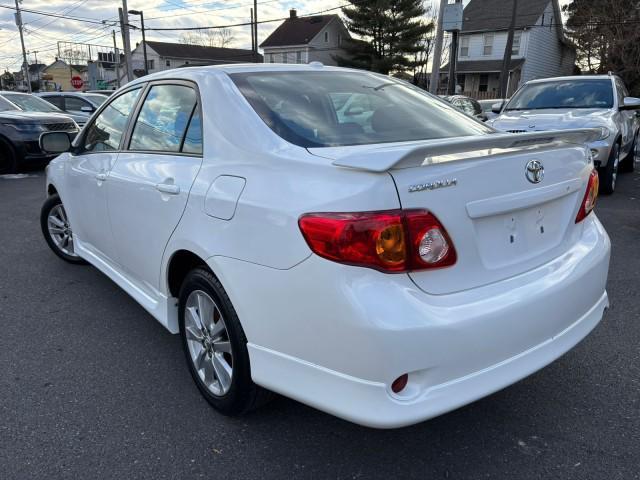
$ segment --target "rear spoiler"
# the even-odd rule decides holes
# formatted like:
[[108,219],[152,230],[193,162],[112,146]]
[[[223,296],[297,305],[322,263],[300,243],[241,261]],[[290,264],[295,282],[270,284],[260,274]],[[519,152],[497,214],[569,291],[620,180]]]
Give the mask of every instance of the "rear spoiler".
[[477,136],[439,139],[437,140],[380,146],[351,154],[347,154],[333,161],[333,165],[373,172],[384,172],[396,168],[404,168],[434,164],[479,157],[498,155],[515,151],[544,147],[551,147],[562,144],[570,144],[581,145],[597,140],[601,134],[601,129],[574,129],[570,130],[529,132],[523,133],[499,133]]

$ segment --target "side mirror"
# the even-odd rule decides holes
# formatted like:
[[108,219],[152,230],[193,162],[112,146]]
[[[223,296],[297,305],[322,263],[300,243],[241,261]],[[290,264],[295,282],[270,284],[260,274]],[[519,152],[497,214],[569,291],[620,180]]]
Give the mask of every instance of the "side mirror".
[[618,107],[622,111],[635,110],[639,110],[640,108],[640,98],[630,97],[625,97],[623,100],[623,104]]
[[46,132],[41,134],[39,141],[40,149],[44,152],[50,154],[60,154],[69,151],[71,147],[71,138],[67,132]]
[[82,106],[80,109],[82,112],[91,113],[94,111],[94,108],[90,106]]
[[496,114],[500,114],[501,113],[504,102],[500,102],[492,105],[491,110],[492,112]]

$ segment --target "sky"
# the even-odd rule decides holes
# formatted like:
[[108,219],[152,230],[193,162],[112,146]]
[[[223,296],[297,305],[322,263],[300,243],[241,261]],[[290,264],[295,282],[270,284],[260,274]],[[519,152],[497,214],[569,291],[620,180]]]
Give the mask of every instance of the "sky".
[[[29,52],[29,62],[50,63],[57,55],[58,41],[87,43],[108,46],[113,44],[111,33],[114,28],[117,32],[118,7],[122,7],[122,0],[21,0],[21,8],[49,12],[64,16],[91,20],[97,23],[82,22],[66,18],[55,18],[23,12],[25,48]],[[145,28],[165,28],[227,25],[248,22],[253,0],[128,0],[128,9],[144,10]],[[288,15],[289,9],[296,8],[300,15],[332,10],[326,13],[340,13],[335,8],[346,4],[346,0],[258,0],[258,20],[278,20],[259,25],[259,42],[263,41]],[[22,62],[20,41],[14,18],[14,10],[2,7],[14,6],[14,0],[0,0],[0,70],[18,71]],[[230,46],[238,48],[250,48],[251,43],[249,30],[247,26],[231,29],[234,39]],[[179,42],[180,32],[161,32],[147,31],[147,40]],[[142,40],[140,32],[135,30],[131,32],[131,46]],[[129,22],[135,25],[139,24],[137,17],[131,17]],[[121,35],[116,34],[118,47],[122,48]],[[427,7],[437,0],[424,0]],[[562,4],[572,0],[561,0]]]

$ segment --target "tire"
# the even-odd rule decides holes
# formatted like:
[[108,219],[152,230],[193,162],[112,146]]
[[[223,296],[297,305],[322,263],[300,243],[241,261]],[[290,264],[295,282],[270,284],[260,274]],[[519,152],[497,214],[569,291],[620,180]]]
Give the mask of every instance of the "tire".
[[17,160],[16,156],[15,151],[11,144],[4,139],[0,138],[0,175],[4,174],[8,174],[15,173],[17,169]]
[[635,136],[631,149],[629,153],[624,160],[620,165],[620,171],[626,173],[634,172],[636,159],[639,159],[640,155],[640,147],[638,144],[640,133],[639,131]]
[[615,190],[620,159],[620,144],[616,142],[612,148],[607,164],[599,169],[600,191],[605,194],[612,194]]
[[251,378],[250,364],[246,337],[231,301],[217,278],[207,269],[198,267],[188,274],[182,285],[179,296],[179,324],[183,347],[190,372],[198,388],[207,401],[219,412],[228,416],[237,416],[248,412],[268,401],[273,394],[254,384]]
[[86,264],[87,262],[80,257],[74,252],[73,233],[68,221],[63,205],[57,193],[47,198],[42,207],[41,212],[40,221],[42,232],[47,243],[51,249],[57,256],[70,263],[75,264]]

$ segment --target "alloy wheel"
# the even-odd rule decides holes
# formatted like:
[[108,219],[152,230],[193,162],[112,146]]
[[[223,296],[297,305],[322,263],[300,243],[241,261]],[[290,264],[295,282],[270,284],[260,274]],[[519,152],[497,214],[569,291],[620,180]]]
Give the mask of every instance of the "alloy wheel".
[[233,375],[233,355],[226,325],[220,309],[210,295],[201,290],[195,290],[189,294],[185,306],[185,333],[189,352],[192,363],[200,379],[211,393],[216,396],[223,396],[228,392],[231,386]]
[[614,158],[613,171],[612,170],[611,181],[611,191],[615,190],[616,183],[617,179],[619,163],[620,159],[620,149],[618,149]]
[[73,233],[65,210],[62,204],[57,204],[50,211],[47,218],[47,226],[51,238],[58,249],[65,254],[71,257],[78,257],[74,250]]

